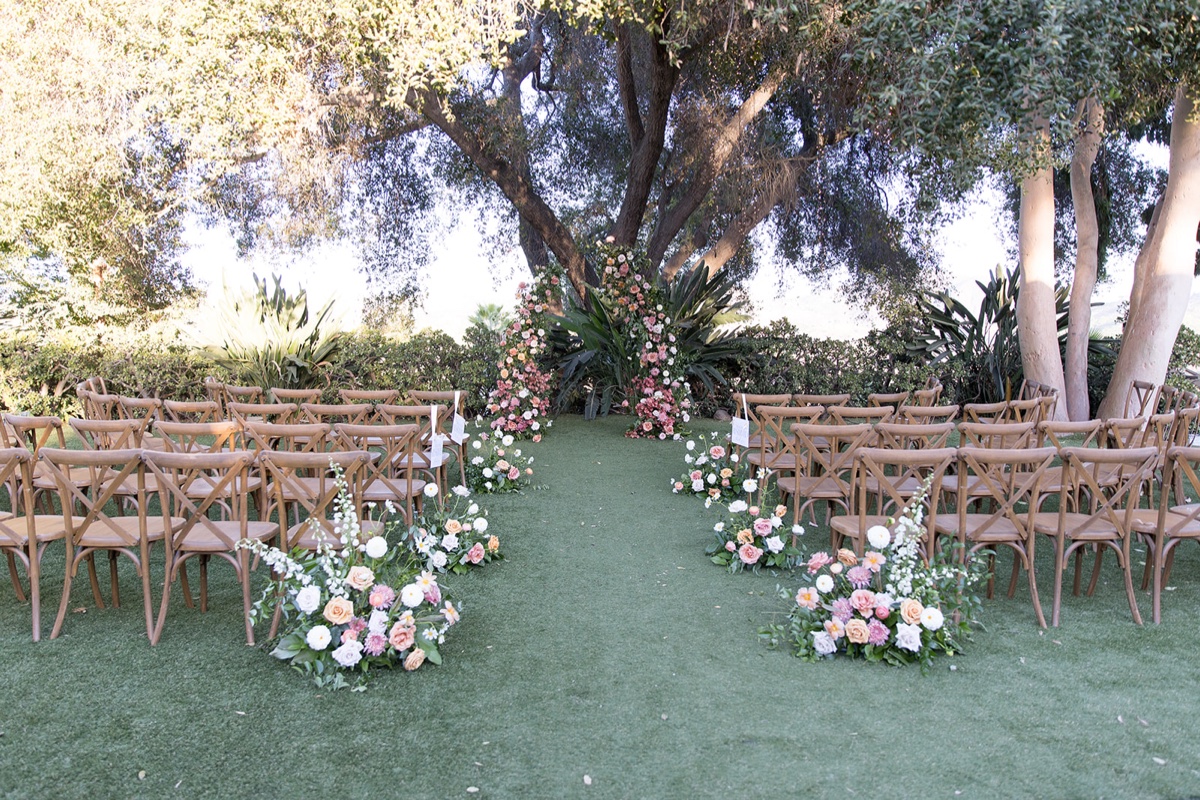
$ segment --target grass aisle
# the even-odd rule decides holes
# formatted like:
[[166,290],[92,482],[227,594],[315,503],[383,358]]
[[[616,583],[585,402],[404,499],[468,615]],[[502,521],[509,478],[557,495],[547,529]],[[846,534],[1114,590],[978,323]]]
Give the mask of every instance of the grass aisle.
[[[1180,796],[1200,792],[1194,669],[1197,558],[1193,547],[1180,555],[1162,626],[1139,629],[1131,623],[1112,558],[1095,598],[1067,598],[1062,629],[1039,633],[1025,591],[985,604],[987,626],[966,656],[941,660],[931,674],[844,661],[807,664],[761,646],[754,631],[785,605],[773,593],[780,576],[729,575],[704,557],[715,517],[693,498],[672,495],[666,482],[682,470],[681,444],[624,440],[622,418],[589,423],[567,416],[533,452],[541,490],[484,500],[508,559],[447,583],[466,604],[462,621],[444,647],[445,666],[380,674],[365,693],[318,691],[293,672],[240,641],[236,585],[219,565],[213,568],[214,598],[209,614],[174,605],[161,644],[152,650],[145,640],[134,578],[124,576],[125,607],[97,612],[81,583],[63,638],[34,645],[27,637],[28,608],[14,603],[9,589],[0,602],[0,658],[6,677],[0,704],[0,793],[16,797],[721,797],[870,796],[917,797]],[[46,568],[47,618],[53,617],[61,558],[51,557]]]

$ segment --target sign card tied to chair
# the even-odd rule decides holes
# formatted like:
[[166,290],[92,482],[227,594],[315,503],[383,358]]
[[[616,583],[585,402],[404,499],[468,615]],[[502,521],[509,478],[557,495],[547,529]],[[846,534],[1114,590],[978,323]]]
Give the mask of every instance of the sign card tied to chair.
[[457,390],[454,395],[454,406],[455,410],[452,422],[452,428],[450,436],[451,440],[456,444],[461,445],[467,437],[465,431],[465,420],[459,412],[459,393]]
[[749,428],[749,422],[747,419],[734,417],[732,421],[732,428],[731,439],[733,444],[740,447],[749,447],[749,441],[750,437]]
[[435,469],[441,467],[445,460],[443,449],[443,445],[445,437],[443,434],[436,433],[431,436],[431,445],[429,458],[431,467]]

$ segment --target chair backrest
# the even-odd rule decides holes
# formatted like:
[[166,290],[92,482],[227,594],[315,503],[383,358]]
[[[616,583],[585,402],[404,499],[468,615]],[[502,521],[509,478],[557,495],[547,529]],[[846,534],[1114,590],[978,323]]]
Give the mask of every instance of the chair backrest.
[[350,389],[342,389],[337,392],[343,403],[352,404],[356,403],[387,404],[395,404],[399,398],[399,391],[392,389],[372,390]]
[[264,403],[264,393],[262,388],[257,386],[238,386],[226,383],[222,383],[221,388],[225,406],[232,402],[251,403]]
[[373,412],[373,407],[370,403],[354,404],[329,404],[303,403],[300,407],[300,416],[306,422],[334,425],[341,423],[357,425],[367,424]]
[[112,394],[102,394],[86,389],[79,389],[77,393],[81,401],[84,418],[92,420],[109,420],[117,418],[118,395]]
[[66,445],[62,419],[55,416],[28,416],[9,414],[3,414],[4,421],[17,438],[12,441],[4,441],[5,447],[27,447],[35,456],[43,446],[54,446],[65,450]]
[[893,420],[905,423],[920,424],[930,424],[948,422],[953,422],[959,413],[960,406],[956,404],[943,406],[921,405],[909,405],[899,408],[899,418]]
[[134,397],[118,396],[117,401],[117,411],[119,418],[124,419],[157,420],[162,418],[163,402],[157,398]]
[[797,469],[795,439],[790,430],[791,425],[800,422],[815,422],[824,410],[819,406],[776,406],[760,405],[752,411],[752,427],[757,419],[758,430],[751,433],[758,436],[759,467],[772,472],[783,470],[789,471]]
[[992,403],[966,403],[963,407],[964,420],[974,423],[998,423],[1003,421],[1008,407],[1006,400]]
[[1010,423],[1032,422],[1035,424],[1041,420],[1039,414],[1045,402],[1037,396],[1024,399],[1013,400],[1008,402],[1002,415],[1000,421]]
[[[198,531],[212,535],[231,551],[244,535],[248,518],[247,473],[256,455],[247,451],[192,453],[144,450],[141,455],[147,472],[155,478],[166,530],[171,532],[169,546],[174,550],[181,549],[188,537]],[[215,507],[222,518],[236,524],[211,520],[208,515]],[[169,522],[173,518],[183,520],[182,524]]]
[[964,446],[999,449],[1015,449],[1029,447],[1033,442],[1036,431],[1034,423],[1032,421],[1019,423],[959,422],[960,444]]
[[872,393],[868,395],[867,400],[868,407],[875,407],[890,406],[894,409],[906,403],[910,397],[910,392],[906,391],[901,392],[887,393]]
[[[1125,449],[1087,448],[1065,448],[1060,452],[1064,468],[1064,477],[1060,502],[1060,515],[1065,514],[1068,507],[1087,517],[1071,526],[1076,529],[1110,528],[1127,535],[1132,526],[1133,513],[1138,507],[1144,481],[1151,475],[1159,456],[1159,450],[1155,446]],[[1089,499],[1088,505],[1084,508],[1082,500],[1085,495]]]
[[256,449],[260,451],[272,451],[302,453],[324,453],[328,447],[332,426],[320,423],[281,424],[253,421],[245,421],[241,426],[244,436],[244,446],[248,449]]
[[914,391],[911,405],[920,406],[933,406],[937,404],[941,396],[943,389],[940,379],[934,376],[930,376],[922,388]]
[[875,446],[900,450],[917,449],[936,449],[946,447],[950,435],[956,428],[953,422],[932,423],[928,424],[886,422],[875,425],[877,441]]
[[1128,388],[1125,399],[1122,416],[1126,418],[1142,416],[1152,413],[1156,406],[1158,385],[1152,382],[1133,380]]
[[[55,448],[41,448],[39,459],[45,473],[51,477],[58,489],[65,528],[70,541],[76,542],[94,526],[100,528],[106,536],[114,536],[125,548],[139,545],[139,538],[145,534],[146,488],[140,449],[67,450]],[[129,495],[129,478],[136,478],[136,505],[139,515],[139,537],[120,524],[106,510],[111,500],[119,510],[116,497]],[[76,477],[77,472],[86,469],[90,479],[83,487]]]
[[25,553],[26,567],[30,562],[29,552],[34,552],[32,561],[36,561],[36,540],[31,529],[33,504],[32,495],[32,468],[35,458],[34,454],[24,447],[5,447],[0,450],[0,486],[7,486],[10,494],[10,508],[14,515],[25,509],[24,516],[0,517],[0,549],[19,549]]
[[[929,531],[935,530],[942,491],[950,466],[956,462],[957,452],[954,448],[937,448],[925,450],[894,450],[885,448],[861,447],[853,453],[851,481],[851,509],[855,509],[860,521],[860,530],[866,530],[865,520],[869,515],[882,513],[897,518],[913,499],[913,487],[928,480],[930,485],[924,502],[926,509],[922,525]],[[926,536],[925,549],[927,556],[933,549],[932,537]]]
[[1194,406],[1185,406],[1181,404],[1179,409],[1176,413],[1176,421],[1174,430],[1172,434],[1172,443],[1178,446],[1191,446],[1193,437],[1197,431],[1198,420],[1200,420],[1200,407]]
[[[1038,436],[1038,446],[1050,446],[1060,449],[1067,446],[1086,447],[1093,447],[1097,445],[1099,435],[1103,428],[1103,421],[1099,420],[1073,421],[1057,421],[1048,420],[1037,423]],[[1069,444],[1063,440],[1065,436],[1081,436],[1083,441]]]
[[425,485],[425,481],[414,478],[415,462],[414,455],[419,445],[420,427],[414,424],[392,425],[373,425],[340,423],[334,426],[334,434],[339,450],[350,451],[379,452],[379,458],[364,463],[362,481],[364,491],[372,488],[385,493],[405,503],[407,520],[411,523],[413,503],[416,494]]
[[825,409],[835,425],[872,424],[889,421],[895,413],[894,409],[889,406],[873,407],[869,408],[845,406],[832,406]]
[[1182,394],[1181,390],[1173,386],[1168,385],[1164,385],[1159,389],[1157,405],[1157,413],[1165,413],[1178,410],[1179,404]]
[[145,419],[117,419],[113,420],[68,418],[68,424],[79,436],[87,450],[113,450],[140,449],[149,421]]
[[[335,532],[331,511],[338,494],[337,480],[330,466],[340,468],[350,496],[356,503],[361,494],[362,469],[372,455],[363,451],[320,453],[277,452],[268,450],[259,453],[258,460],[271,487],[274,506],[278,512],[282,531],[286,534],[289,529],[285,508],[288,501],[294,502],[302,510],[310,525],[319,527],[330,544],[338,545],[340,535]],[[283,550],[289,551],[299,543],[302,530],[284,542]]]
[[273,403],[290,403],[298,405],[305,403],[319,403],[322,393],[322,389],[300,389],[278,388],[273,387],[268,391]]
[[[1200,522],[1200,502],[1186,502],[1200,499],[1200,447],[1188,446],[1173,446],[1167,449],[1165,470],[1174,480],[1164,480],[1159,505],[1158,533],[1168,541],[1180,536],[1186,530],[1195,530]],[[1171,501],[1171,491],[1175,493],[1174,506]]]
[[467,393],[463,391],[449,390],[410,390],[407,397],[411,405],[424,405],[439,404],[451,409],[448,413],[464,414]]
[[[1059,453],[1055,447],[1008,449],[963,447],[958,449],[958,530],[961,538],[968,531],[967,516],[972,517],[971,534],[978,543],[973,549],[987,546],[986,533],[1009,522],[1023,540],[1030,541],[1033,521],[1041,506],[1045,475]],[[982,499],[991,499],[990,512],[968,512],[969,505]],[[974,490],[967,491],[969,483]],[[1018,507],[1027,503],[1023,510]]]
[[792,405],[792,394],[756,394],[739,392],[732,395],[734,405],[733,417],[749,419],[753,425],[757,423],[755,410],[758,406],[787,407]]
[[1122,449],[1153,447],[1163,450],[1171,443],[1175,422],[1176,414],[1171,412],[1166,414],[1156,414],[1146,417],[1137,417],[1121,419],[1110,419],[1105,422],[1108,443],[1111,448]]
[[444,433],[448,416],[447,407],[439,405],[405,405],[381,404],[376,407],[376,411],[386,424],[390,425],[407,424],[416,424],[420,429],[420,441],[428,444],[433,433]]
[[1019,400],[1023,400],[1035,398],[1039,396],[1043,388],[1044,384],[1031,379],[1025,378],[1022,382],[1014,399]]
[[1053,420],[1059,397],[1057,389],[1047,386],[1043,386],[1040,393],[1037,398],[1040,404],[1037,414],[1038,421]]
[[172,422],[183,423],[203,423],[221,421],[224,416],[220,404],[214,401],[185,401],[163,400],[164,418]]
[[232,421],[219,421],[199,423],[160,421],[155,423],[154,430],[162,438],[164,450],[177,453],[212,453],[234,449],[234,442],[241,429],[237,423]]
[[225,400],[224,383],[213,376],[206,376],[203,380],[203,388],[207,399],[212,402],[215,402],[223,408]]
[[851,397],[850,393],[819,394],[797,393],[792,396],[792,403],[799,406],[815,405],[828,406],[840,406],[849,402]]
[[249,420],[266,422],[278,424],[287,424],[292,423],[298,411],[298,406],[292,403],[265,403],[230,401],[225,404],[230,419],[243,423]]
[[808,476],[828,478],[840,490],[849,498],[855,452],[873,444],[874,430],[871,424],[853,424],[849,425],[829,424],[797,423],[791,426],[800,460],[807,465]]

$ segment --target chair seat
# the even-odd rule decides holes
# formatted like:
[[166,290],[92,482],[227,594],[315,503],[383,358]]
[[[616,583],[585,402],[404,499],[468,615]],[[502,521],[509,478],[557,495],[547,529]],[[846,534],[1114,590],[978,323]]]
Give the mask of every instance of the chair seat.
[[[793,472],[796,470],[796,456],[792,454],[771,454],[769,457],[770,466],[771,470]],[[748,451],[746,455],[746,461],[750,464],[756,467],[763,467],[763,461],[761,449],[760,450]]]
[[860,516],[856,514],[852,515],[833,517],[828,524],[832,531],[844,538],[850,539],[856,542],[865,539],[866,530],[877,525],[887,527],[890,517],[883,515],[870,515]]
[[[1067,538],[1074,540],[1087,541],[1106,541],[1120,538],[1120,533],[1103,518],[1092,519],[1089,523],[1089,515],[1076,512],[1067,512],[1062,515]],[[1057,514],[1046,514],[1044,519],[1035,519],[1034,527],[1036,532],[1051,535],[1057,535]],[[1157,517],[1157,512],[1151,512]],[[1087,527],[1081,527],[1086,523]]]
[[[103,521],[96,521],[91,524],[77,543],[80,547],[104,549],[131,546],[131,540],[136,542],[139,535],[139,519],[135,516],[109,517],[113,525],[126,534],[125,538],[112,529],[108,523]],[[162,517],[154,516],[149,519],[147,525],[147,539],[151,542],[161,540],[165,534],[162,523]],[[171,517],[169,522],[173,531],[185,523],[182,518]]]
[[[828,476],[821,477],[804,477],[788,482],[794,484],[794,489],[788,490],[808,499],[830,499],[847,498],[849,491],[847,485]],[[785,479],[780,478],[778,483],[782,484]]]
[[[207,475],[196,476],[184,493],[188,498],[206,498],[211,492],[216,482]],[[226,489],[225,496],[228,496],[234,492],[257,492],[263,484],[261,478],[256,476],[248,476],[244,481],[236,480]]]
[[[54,541],[64,538],[65,534],[64,521],[62,515],[33,515],[35,541],[39,543]],[[17,536],[11,537],[6,533],[0,540],[0,546],[7,547],[21,546],[26,547],[28,543],[28,537],[25,518],[14,519],[12,514],[5,513],[8,528]]]
[[[204,525],[196,525],[177,546],[178,551],[205,553],[229,552],[229,546]],[[249,521],[246,525],[245,538],[260,541],[270,539],[278,533],[278,525],[268,522]],[[235,541],[242,536],[240,521],[220,521],[215,524],[228,532]]]
[[[35,463],[34,468],[34,475],[33,486],[36,490],[51,489],[57,489],[58,485],[48,467],[41,463]],[[86,467],[71,467],[68,474],[73,485],[80,488],[91,486],[91,470]]]
[[426,485],[426,481],[413,478],[411,486],[411,493],[406,496],[407,481],[397,479],[393,481],[394,488],[382,480],[376,479],[364,487],[361,493],[362,502],[370,502],[381,503],[387,500],[405,500],[409,496],[415,497],[420,495]]

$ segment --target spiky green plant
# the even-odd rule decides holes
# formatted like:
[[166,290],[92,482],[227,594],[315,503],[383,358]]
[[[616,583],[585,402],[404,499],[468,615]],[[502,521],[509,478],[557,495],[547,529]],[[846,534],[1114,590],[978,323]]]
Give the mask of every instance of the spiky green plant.
[[301,289],[291,295],[283,288],[281,276],[273,275],[274,288],[269,290],[267,280],[254,275],[255,290],[237,294],[227,287],[219,306],[221,346],[207,348],[215,361],[237,375],[239,380],[266,388],[310,388],[321,384],[321,371],[339,349],[343,336],[329,316],[333,306],[331,299],[311,320],[306,290]]

